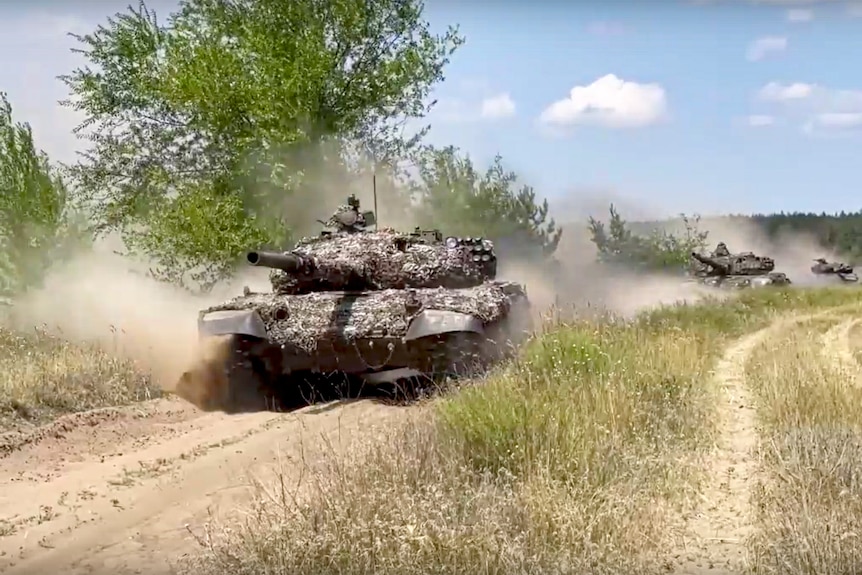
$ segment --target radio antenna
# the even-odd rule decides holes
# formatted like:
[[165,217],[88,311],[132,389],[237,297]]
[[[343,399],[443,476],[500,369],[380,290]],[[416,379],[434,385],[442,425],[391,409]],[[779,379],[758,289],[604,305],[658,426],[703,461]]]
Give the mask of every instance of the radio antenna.
[[376,169],[372,176],[373,190],[373,198],[375,221],[375,231],[379,230],[379,217],[377,200],[376,177]]

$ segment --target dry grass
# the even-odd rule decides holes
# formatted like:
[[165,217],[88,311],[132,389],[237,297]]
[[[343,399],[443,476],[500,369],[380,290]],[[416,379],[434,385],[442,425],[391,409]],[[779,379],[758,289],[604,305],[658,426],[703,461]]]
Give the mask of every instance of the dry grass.
[[747,365],[748,379],[758,399],[761,424],[760,462],[762,470],[762,484],[756,495],[759,531],[749,545],[755,560],[752,571],[756,573],[807,574],[848,574],[862,571],[862,390],[856,384],[858,373],[849,373],[830,358],[829,350],[822,349],[820,334],[846,317],[838,315],[827,326],[822,322],[803,324],[756,350]]
[[160,395],[160,389],[152,384],[147,376],[136,369],[132,363],[116,358],[95,346],[73,344],[41,330],[35,330],[31,333],[19,333],[0,328],[0,426],[0,432],[21,429],[45,423],[59,416],[95,408],[128,404]]
[[859,362],[862,366],[862,320],[851,328],[849,335],[850,339],[850,348],[857,362]]
[[520,360],[483,381],[432,404],[432,417],[419,418],[392,432],[390,440],[330,459],[325,469],[308,469],[302,484],[262,485],[244,523],[211,526],[203,555],[181,565],[184,573],[354,573],[662,573],[667,569],[672,524],[680,506],[689,505],[702,480],[699,462],[715,429],[714,397],[708,372],[730,338],[766,324],[776,314],[792,309],[814,310],[859,301],[862,293],[845,290],[791,291],[745,293],[736,301],[659,309],[630,322],[610,320],[553,325],[525,349]]

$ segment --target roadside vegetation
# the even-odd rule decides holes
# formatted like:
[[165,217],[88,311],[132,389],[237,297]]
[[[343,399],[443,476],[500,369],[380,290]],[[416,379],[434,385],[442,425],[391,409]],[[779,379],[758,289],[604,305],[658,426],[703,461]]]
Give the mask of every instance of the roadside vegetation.
[[[262,485],[254,505],[240,525],[211,526],[206,540],[207,553],[184,566],[185,573],[517,573],[665,573],[671,556],[675,522],[681,510],[693,504],[703,479],[703,458],[715,437],[717,389],[711,385],[710,371],[729,339],[763,326],[786,312],[814,312],[852,303],[862,305],[862,294],[851,289],[807,291],[783,290],[744,293],[737,300],[668,307],[650,311],[629,322],[607,316],[603,321],[552,324],[523,351],[518,361],[476,385],[441,399],[392,435],[391,441],[376,443],[346,458],[334,458],[325,470],[311,470],[300,484]],[[762,373],[775,363],[760,353],[749,370]],[[802,489],[790,500],[786,494],[772,496],[783,505],[803,505]],[[784,525],[800,518],[790,515]]]
[[[36,146],[29,125],[13,120],[11,107],[4,94],[0,94],[0,197],[0,311],[7,311],[17,297],[39,287],[47,267],[79,249],[85,249],[90,244],[80,214],[71,209],[68,189],[59,171]],[[125,404],[159,394],[146,376],[129,363],[115,358],[106,350],[93,345],[70,343],[37,325],[31,330],[19,332],[0,326],[0,433],[13,430],[21,431],[47,422],[60,415],[100,407]]]
[[95,344],[75,344],[42,329],[37,329],[29,334],[0,329],[0,405],[0,434],[9,431],[25,431],[66,414],[104,407],[124,405],[161,396],[161,389],[152,383],[150,377],[131,362],[121,359]]
[[751,389],[756,393],[761,426],[759,456],[762,476],[755,503],[758,513],[758,531],[749,544],[758,573],[850,573],[859,571],[862,546],[859,536],[862,525],[862,383],[860,368],[852,353],[859,342],[848,337],[832,340],[830,330],[841,332],[844,321],[852,320],[862,307],[849,312],[836,313],[824,318],[791,326],[779,337],[755,350],[746,366]]

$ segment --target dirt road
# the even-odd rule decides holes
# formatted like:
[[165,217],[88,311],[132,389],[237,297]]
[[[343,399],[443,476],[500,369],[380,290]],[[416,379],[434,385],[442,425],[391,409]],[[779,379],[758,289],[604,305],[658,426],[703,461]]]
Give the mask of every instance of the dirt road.
[[333,449],[344,449],[360,429],[364,435],[384,427],[390,418],[403,409],[367,401],[319,405],[288,414],[262,413],[234,415],[202,412],[180,399],[162,399],[132,408],[116,409],[74,416],[43,431],[29,444],[11,446],[0,452],[0,572],[10,574],[61,572],[68,573],[169,573],[172,559],[197,548],[185,525],[199,530],[211,511],[219,515],[230,511],[243,498],[246,475],[270,473],[276,460],[289,472],[300,469],[300,460],[314,459]]
[[[745,573],[748,567],[746,540],[753,530],[750,497],[756,478],[755,448],[757,443],[756,412],[746,381],[745,367],[749,356],[758,345],[798,323],[814,319],[827,319],[849,310],[858,309],[856,305],[837,308],[816,314],[784,316],[777,319],[769,326],[739,339],[726,349],[714,372],[714,382],[721,392],[719,437],[709,459],[708,483],[699,506],[685,519],[681,545],[674,553],[677,563],[674,572],[683,575],[731,573]],[[858,368],[850,350],[849,332],[859,319],[841,321],[836,317],[836,325],[823,335],[821,349],[828,358],[851,373],[858,373]]]
[[674,572],[682,575],[694,575],[702,573],[743,573],[746,560],[745,539],[751,531],[751,517],[749,511],[749,498],[755,466],[753,451],[756,445],[755,412],[752,400],[745,384],[745,363],[754,348],[782,326],[784,322],[776,322],[770,326],[740,339],[727,349],[715,369],[715,382],[721,393],[719,402],[720,424],[718,441],[711,455],[708,476],[710,480],[703,494],[702,503],[687,520],[681,548],[673,554],[680,560]]

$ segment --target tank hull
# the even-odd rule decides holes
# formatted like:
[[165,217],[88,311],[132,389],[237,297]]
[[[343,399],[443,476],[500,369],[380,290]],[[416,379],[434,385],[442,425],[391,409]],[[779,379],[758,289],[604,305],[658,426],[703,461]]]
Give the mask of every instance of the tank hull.
[[812,272],[817,279],[824,282],[843,284],[848,284],[857,283],[859,279],[857,274],[854,272],[821,272],[812,270]]
[[[514,283],[492,281],[472,288],[392,290],[356,292],[316,292],[298,295],[274,294],[248,294],[202,311],[197,324],[202,340],[221,340],[222,352],[206,367],[217,391],[210,393],[210,407],[230,411],[246,408],[272,408],[274,404],[308,403],[310,394],[322,399],[335,392],[353,393],[352,386],[391,386],[419,380],[429,383],[446,377],[470,375],[510,357],[532,329],[530,304],[523,286]],[[182,376],[190,387],[191,374]]]
[[782,287],[791,285],[792,281],[783,274],[773,274],[771,275],[737,275],[715,276],[699,277],[693,280],[706,286],[721,289],[752,289],[768,287]]

